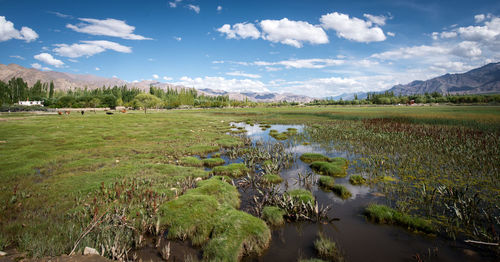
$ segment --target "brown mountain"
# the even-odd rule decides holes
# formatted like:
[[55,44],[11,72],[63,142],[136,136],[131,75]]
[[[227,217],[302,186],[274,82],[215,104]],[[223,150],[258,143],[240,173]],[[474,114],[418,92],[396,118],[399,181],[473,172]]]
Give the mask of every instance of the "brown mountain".
[[443,94],[477,94],[500,93],[500,62],[496,63],[491,63],[464,73],[456,74],[448,74],[424,81],[414,81],[405,85],[396,85],[387,91],[392,91],[397,95],[402,94],[400,95],[420,94],[437,92]]
[[[143,90],[148,90],[150,86],[153,86],[165,89],[169,88],[179,90],[187,87],[167,83],[163,83],[156,81],[146,80],[138,82],[129,82],[116,78],[107,78],[86,74],[75,74],[52,71],[41,71],[36,69],[23,67],[16,64],[12,64],[6,65],[0,64],[0,81],[7,82],[14,77],[20,77],[31,86],[35,84],[39,80],[43,83],[53,82],[56,90],[68,90],[72,88],[84,88],[93,89],[103,87],[121,86],[125,85]],[[199,93],[209,96],[228,95],[231,99],[238,100],[247,100],[261,102],[291,101],[302,102],[308,102],[313,99],[305,96],[290,94],[266,93],[246,93],[230,92],[208,89],[198,89]]]

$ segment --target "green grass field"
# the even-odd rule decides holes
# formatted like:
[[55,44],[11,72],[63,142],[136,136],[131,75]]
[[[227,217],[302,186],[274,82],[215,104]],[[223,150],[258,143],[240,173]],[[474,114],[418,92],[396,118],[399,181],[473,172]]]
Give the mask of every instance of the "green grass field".
[[[333,132],[330,137],[350,141],[353,130],[360,127],[364,121],[375,119],[411,125],[451,128],[459,127],[486,133],[497,144],[500,131],[500,107],[461,106],[407,107],[333,107],[303,107],[187,110],[172,110],[145,114],[141,111],[124,114],[106,115],[102,112],[66,116],[17,113],[0,115],[0,223],[0,250],[10,247],[14,247],[30,256],[40,257],[68,254],[88,225],[105,214],[125,208],[124,215],[132,225],[146,224],[140,231],[154,233],[160,206],[178,197],[194,186],[196,178],[206,179],[210,174],[194,158],[194,164],[187,163],[185,157],[196,155],[202,156],[220,149],[242,144],[239,137],[227,136],[230,121],[241,122],[247,121],[272,123],[305,124],[312,127],[342,126],[346,127],[345,137]],[[480,179],[476,186],[489,185],[483,188],[484,192],[500,194],[498,187],[498,173],[489,168],[497,163],[480,170],[494,173]],[[80,243],[77,249],[109,239],[111,233],[103,231]],[[217,254],[209,244],[205,250],[210,250],[210,256],[239,258],[244,253],[234,245],[227,249],[231,254]],[[214,212],[220,215],[224,210],[240,217],[234,208],[220,203],[214,205]],[[254,249],[260,252],[267,245],[266,240],[257,239],[247,243],[259,242]],[[493,161],[499,158],[497,147],[487,152],[494,155],[483,161]],[[417,183],[427,183],[423,177],[427,171],[422,167],[422,176]],[[241,236],[235,234],[238,243],[248,241]],[[376,126],[374,132],[392,132]],[[122,185],[133,185],[135,192]],[[134,242],[138,238],[133,231],[131,238]],[[147,197],[151,202],[139,201]],[[199,243],[206,243],[208,239],[201,239]],[[138,245],[128,242],[122,245]],[[467,159],[466,164],[476,159]],[[233,203],[239,200],[224,200]],[[491,177],[497,177],[496,183]],[[464,183],[470,180],[458,180]]]

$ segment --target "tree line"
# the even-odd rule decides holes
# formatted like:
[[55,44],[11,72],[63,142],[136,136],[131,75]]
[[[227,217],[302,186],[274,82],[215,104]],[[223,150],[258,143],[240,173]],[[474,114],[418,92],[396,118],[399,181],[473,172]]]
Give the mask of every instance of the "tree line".
[[6,83],[0,80],[0,104],[3,107],[9,107],[21,101],[43,101],[44,107],[57,108],[92,108],[124,106],[138,109],[144,106],[136,97],[141,94],[151,95],[159,99],[150,107],[159,108],[177,108],[182,106],[211,108],[209,107],[230,107],[253,106],[257,104],[250,101],[238,101],[230,99],[228,96],[207,96],[200,94],[194,89],[172,89],[170,88],[164,89],[152,86],[147,93],[137,88],[132,88],[125,86],[102,87],[93,89],[81,88],[74,88],[67,90],[55,90],[54,83],[42,83],[38,81],[31,87],[21,78],[13,78]]
[[408,104],[415,103],[419,104],[430,103],[450,103],[455,104],[500,103],[500,94],[450,94],[444,95],[437,92],[421,94],[405,95],[396,95],[391,91],[387,91],[382,93],[367,93],[367,97],[363,99],[358,99],[357,95],[354,95],[354,98],[350,100],[345,100],[341,99],[337,100],[333,99],[327,99],[315,100],[309,103],[309,105],[353,105],[374,104],[387,105]]

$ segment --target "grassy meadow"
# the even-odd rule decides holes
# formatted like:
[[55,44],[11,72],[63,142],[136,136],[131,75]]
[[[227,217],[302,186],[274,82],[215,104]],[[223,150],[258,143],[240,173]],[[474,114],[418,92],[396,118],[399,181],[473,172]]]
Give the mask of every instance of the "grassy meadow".
[[[359,183],[380,187],[399,225],[408,217],[420,216],[436,225],[433,229],[453,237],[463,237],[498,243],[499,237],[495,231],[498,227],[500,184],[500,108],[495,106],[355,107],[307,107],[251,108],[150,111],[146,114],[140,111],[107,115],[103,112],[65,115],[44,115],[24,113],[0,114],[0,250],[15,248],[29,257],[56,256],[80,251],[87,246],[96,247],[111,259],[126,260],[128,249],[142,246],[146,235],[158,236],[166,229],[170,239],[187,240],[202,248],[204,260],[235,261],[246,255],[259,254],[268,247],[271,235],[265,221],[272,221],[271,226],[283,224],[282,210],[269,207],[260,219],[238,209],[240,204],[239,194],[230,177],[243,177],[249,169],[241,164],[224,165],[223,158],[198,159],[222,149],[235,150],[246,146],[243,136],[229,134],[231,122],[305,124],[304,139],[310,142],[334,141],[333,147],[363,155],[351,164],[357,172],[371,175],[355,179]],[[349,198],[350,194],[325,176],[320,182],[337,190],[342,197]],[[376,218],[377,212],[386,208],[370,211],[370,220],[390,223],[389,218]],[[325,161],[320,168],[345,170]],[[314,198],[300,193],[295,198]],[[213,172],[205,167],[214,167]]]

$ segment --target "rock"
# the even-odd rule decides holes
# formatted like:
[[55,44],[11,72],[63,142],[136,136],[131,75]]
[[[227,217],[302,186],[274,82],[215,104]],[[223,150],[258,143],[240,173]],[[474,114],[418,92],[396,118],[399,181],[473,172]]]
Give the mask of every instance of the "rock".
[[99,255],[99,253],[96,249],[88,247],[85,247],[83,254],[84,255]]
[[8,255],[6,254],[8,253],[1,251],[0,251],[0,257]]

